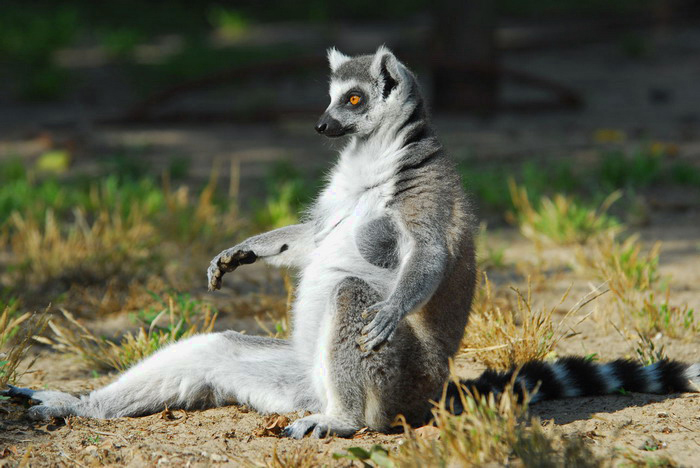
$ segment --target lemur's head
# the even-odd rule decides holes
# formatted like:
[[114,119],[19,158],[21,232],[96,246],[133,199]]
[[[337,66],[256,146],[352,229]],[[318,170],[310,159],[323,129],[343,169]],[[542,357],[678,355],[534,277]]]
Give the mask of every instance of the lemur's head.
[[345,55],[334,48],[328,49],[328,58],[331,70],[330,85],[330,104],[315,126],[317,132],[329,137],[338,137],[352,134],[362,137],[368,135],[380,127],[386,122],[394,122],[400,113],[411,112],[411,108],[405,108],[410,101],[419,99],[414,75],[385,47],[381,45],[374,54],[351,57]]

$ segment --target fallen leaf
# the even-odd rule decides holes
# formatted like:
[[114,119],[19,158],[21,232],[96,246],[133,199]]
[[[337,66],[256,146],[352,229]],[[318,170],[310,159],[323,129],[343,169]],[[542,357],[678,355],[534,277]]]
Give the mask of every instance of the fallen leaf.
[[6,458],[6,457],[14,455],[17,455],[17,447],[15,446],[10,446],[12,447],[7,447],[3,449],[0,453],[0,459]]
[[165,420],[173,420],[177,419],[171,410],[166,406],[164,410],[159,414],[159,418]]
[[353,438],[362,438],[364,434],[365,434],[368,432],[369,428],[366,426],[356,431],[356,432],[353,436]]
[[281,415],[269,415],[264,421],[261,427],[260,427],[254,431],[254,435],[259,437],[270,436],[279,436],[284,428],[290,424],[290,420],[287,416]]
[[177,417],[173,411],[166,407],[159,415],[160,419],[171,421],[175,421],[179,420],[181,422],[187,419],[188,415],[186,411],[181,409],[183,416]]

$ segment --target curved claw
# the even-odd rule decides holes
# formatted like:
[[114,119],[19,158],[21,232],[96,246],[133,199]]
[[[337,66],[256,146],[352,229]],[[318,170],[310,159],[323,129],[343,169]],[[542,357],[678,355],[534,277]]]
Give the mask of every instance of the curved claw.
[[207,271],[208,285],[208,290],[212,291],[220,289],[222,282],[222,273],[215,264],[211,264]]

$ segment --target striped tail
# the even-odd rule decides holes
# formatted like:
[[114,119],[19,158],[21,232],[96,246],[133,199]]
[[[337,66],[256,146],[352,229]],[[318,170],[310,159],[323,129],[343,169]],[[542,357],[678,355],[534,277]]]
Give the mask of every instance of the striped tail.
[[[529,403],[547,400],[583,396],[604,395],[625,392],[633,392],[663,394],[700,391],[700,363],[689,365],[681,362],[665,359],[647,366],[634,361],[622,359],[602,364],[580,357],[566,357],[553,362],[534,361],[523,364],[515,378],[514,391],[522,396],[523,388],[530,394],[536,390]],[[498,371],[487,369],[479,378],[460,381],[462,387],[483,395],[490,393],[500,394],[512,380],[516,369],[505,371]],[[458,387],[453,383],[449,383],[447,391],[447,403],[452,405],[456,414],[460,414],[462,410]]]

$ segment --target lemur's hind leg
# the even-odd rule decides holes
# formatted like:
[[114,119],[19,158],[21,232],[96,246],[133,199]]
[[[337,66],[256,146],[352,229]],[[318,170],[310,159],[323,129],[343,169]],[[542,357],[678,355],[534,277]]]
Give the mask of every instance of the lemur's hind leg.
[[246,335],[230,331],[195,336],[164,348],[127,371],[111,384],[79,398],[61,392],[12,389],[7,394],[30,398],[41,403],[28,411],[31,418],[40,419],[73,415],[90,417],[107,418],[152,414],[166,408],[202,408],[236,403],[247,404],[262,412],[286,412],[298,410],[319,411],[319,402],[308,390],[307,374],[287,341]]
[[411,413],[415,411],[414,401],[421,401],[419,410],[422,414],[431,395],[422,395],[416,400],[414,392],[403,387],[423,387],[420,382],[416,383],[415,378],[421,379],[411,361],[420,360],[417,339],[406,320],[400,323],[393,339],[367,355],[358,343],[362,328],[374,318],[365,314],[368,308],[381,300],[380,295],[364,281],[352,276],[341,281],[336,292],[327,360],[329,392],[327,406],[322,414],[314,414],[296,421],[285,429],[285,435],[298,439],[310,432],[313,437],[323,437],[329,435],[350,436],[364,426],[381,431],[387,430],[396,415],[396,402],[400,402],[406,412]]

